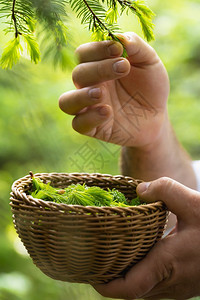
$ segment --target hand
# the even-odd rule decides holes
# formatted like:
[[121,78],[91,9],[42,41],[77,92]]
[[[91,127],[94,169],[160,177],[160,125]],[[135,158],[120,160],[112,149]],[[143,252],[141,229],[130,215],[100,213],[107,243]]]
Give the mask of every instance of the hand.
[[137,191],[141,198],[147,202],[152,202],[156,199],[164,201],[170,211],[176,214],[178,219],[176,228],[166,237],[157,243],[145,258],[131,269],[124,278],[117,279],[107,284],[99,285],[94,286],[97,291],[104,296],[108,297],[124,299],[136,299],[140,298],[145,299],[188,299],[192,297],[200,295],[200,286],[199,282],[200,274],[200,199],[200,193],[190,189],[168,178],[161,178],[150,183],[150,185],[143,183],[138,186]]
[[76,50],[79,57],[80,63],[73,71],[73,80],[77,90],[69,91],[61,96],[59,102],[60,108],[67,114],[75,115],[73,122],[73,128],[80,133],[109,142],[125,146],[130,146],[141,147],[152,143],[161,135],[166,119],[166,104],[169,92],[169,82],[167,73],[161,61],[154,50],[138,36],[130,32],[118,36],[123,42],[127,51],[128,55],[127,59],[121,57],[123,50],[121,43],[110,41],[95,42],[82,45]]

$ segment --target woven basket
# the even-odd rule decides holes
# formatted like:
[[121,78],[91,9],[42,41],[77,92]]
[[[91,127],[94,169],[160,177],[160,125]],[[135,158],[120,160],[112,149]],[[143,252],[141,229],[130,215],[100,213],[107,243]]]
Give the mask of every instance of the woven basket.
[[[143,258],[157,241],[161,238],[166,222],[167,212],[163,203],[159,201],[151,204],[129,207],[99,207],[59,204],[53,202],[49,202],[33,198],[28,193],[32,185],[30,176],[28,175],[14,182],[12,187],[11,200],[10,204],[12,208],[14,224],[18,234],[35,264],[40,270],[53,279],[71,282],[87,283],[94,284],[107,282],[115,278],[123,276],[132,266]],[[41,173],[34,176],[46,182],[50,181],[52,186],[62,188],[66,187],[73,183],[85,183],[89,186],[95,185],[104,188],[115,188],[124,193],[127,198],[131,199],[136,196],[136,187],[140,181],[128,177],[97,174],[63,173]]]

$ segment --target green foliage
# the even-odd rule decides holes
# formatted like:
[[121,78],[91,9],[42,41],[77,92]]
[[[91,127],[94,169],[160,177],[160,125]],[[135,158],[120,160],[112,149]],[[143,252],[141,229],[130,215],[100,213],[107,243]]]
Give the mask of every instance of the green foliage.
[[[106,10],[98,1],[89,0],[85,1],[86,0],[71,0],[70,3],[72,8],[76,13],[78,18],[81,18],[81,23],[83,24],[87,24],[89,29],[93,32],[98,32],[99,36],[101,32],[101,34],[100,38],[105,40],[107,36],[112,37],[114,36],[114,33],[119,31],[119,27],[113,22],[106,23],[106,17],[107,19]],[[112,8],[109,10],[113,10]]]
[[18,61],[20,57],[20,51],[22,51],[22,48],[20,44],[20,38],[18,37],[9,42],[2,55],[2,57],[0,63],[1,67],[6,69],[8,68],[12,68],[13,64],[16,64]]
[[154,39],[154,35],[153,31],[154,25],[152,22],[152,19],[155,15],[151,9],[142,1],[138,0],[132,1],[126,0],[128,1],[118,0],[121,6],[121,12],[126,11],[128,14],[129,10],[138,17],[139,20],[142,27],[143,33],[148,42]]
[[[3,52],[0,63],[2,68],[10,68],[17,63],[22,52],[21,40],[19,37],[23,36],[27,46],[27,50],[31,60],[35,63],[40,62],[40,52],[38,44],[36,32],[43,30],[44,40],[48,41],[45,46],[44,56],[52,60],[55,66],[59,65],[63,69],[67,68],[69,61],[68,51],[70,36],[67,28],[65,24],[68,7],[71,7],[83,24],[87,26],[92,33],[93,38],[98,41],[108,39],[112,39],[121,42],[117,37],[116,33],[120,32],[120,28],[117,24],[118,18],[124,11],[132,11],[138,18],[141,24],[145,38],[149,41],[154,39],[152,19],[154,15],[144,2],[140,0],[109,0],[105,1],[97,0],[0,0],[0,13],[7,26],[4,31],[14,34],[17,41],[18,49],[12,40],[7,48]],[[126,56],[126,51],[124,51],[123,56]],[[8,58],[8,47],[10,57]],[[19,45],[21,48],[19,52]]]
[[105,190],[96,186],[87,187],[84,183],[83,185],[79,184],[72,184],[64,189],[53,188],[50,183],[46,184],[41,181],[37,179],[32,175],[32,187],[31,196],[34,198],[40,199],[48,201],[52,201],[58,203],[64,203],[70,205],[97,206],[101,207],[104,206],[124,206],[137,205],[141,205],[141,202],[138,197],[130,201],[130,205],[124,195],[124,194],[115,189],[109,190],[111,189]]
[[28,49],[28,53],[30,53],[31,61],[35,62],[37,64],[40,60],[40,53],[38,45],[34,37],[30,35],[24,35],[24,38],[27,44]]
[[139,197],[135,197],[137,198],[132,199],[130,203],[130,205],[136,206],[141,204],[141,201]]
[[[40,52],[38,44],[36,40],[36,29],[40,28],[40,31],[44,32],[44,39],[50,35],[53,41],[49,47],[49,52],[53,51],[55,47],[57,49],[55,61],[66,67],[66,64],[64,58],[64,52],[66,51],[67,29],[63,23],[66,16],[65,8],[66,2],[65,0],[60,1],[54,0],[10,0],[6,1],[0,0],[0,12],[1,16],[7,25],[8,26],[4,29],[6,33],[13,33],[14,31],[15,38],[20,44],[22,36],[27,46],[27,51],[31,59],[34,63],[38,63],[40,60]],[[11,57],[8,64],[7,53],[8,51],[6,47],[0,60],[2,68],[11,68],[19,60],[20,54],[22,54],[22,45],[20,45],[21,52],[17,57],[13,45],[12,40],[9,45]],[[11,58],[15,58],[15,60]]]

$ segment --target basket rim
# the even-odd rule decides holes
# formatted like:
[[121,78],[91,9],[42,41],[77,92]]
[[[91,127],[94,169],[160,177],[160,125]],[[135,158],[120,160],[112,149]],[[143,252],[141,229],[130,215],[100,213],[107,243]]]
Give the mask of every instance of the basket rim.
[[[148,208],[152,207],[160,209],[166,210],[165,204],[160,200],[153,202],[149,203],[141,204],[137,206],[117,207],[113,206],[87,206],[77,205],[62,203],[57,203],[53,201],[48,201],[32,197],[31,195],[26,194],[26,192],[19,191],[18,187],[20,183],[25,182],[24,186],[30,181],[31,184],[31,175],[27,175],[14,181],[11,188],[10,199],[12,203],[14,194],[20,195],[23,200],[25,200],[26,204],[39,204],[39,205],[52,208],[53,207],[59,209],[69,208],[73,209],[73,208],[77,209],[86,210],[94,209],[100,212],[107,210],[117,211],[120,210],[125,212],[135,210],[139,211],[141,209]],[[136,184],[136,186],[143,181],[138,179],[135,179],[129,176],[120,175],[116,175],[97,173],[81,173],[77,172],[67,173],[52,172],[50,173],[34,173],[34,177],[40,178],[42,176],[46,176],[50,177],[55,176],[65,177],[70,176],[80,176],[101,178],[105,177],[107,179],[111,178],[117,180],[124,179],[128,182],[132,182]]]

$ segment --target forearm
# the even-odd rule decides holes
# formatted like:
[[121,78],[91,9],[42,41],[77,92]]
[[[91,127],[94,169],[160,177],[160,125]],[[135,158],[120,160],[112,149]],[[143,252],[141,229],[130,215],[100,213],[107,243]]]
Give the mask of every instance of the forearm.
[[191,159],[187,153],[182,147],[177,140],[169,121],[167,120],[164,125],[163,129],[160,134],[160,135],[154,143],[145,147],[140,148],[128,147],[123,147],[121,153],[121,159],[120,163],[121,171],[123,175],[129,176],[146,181],[154,180],[160,177],[166,176],[176,180],[187,186],[191,188],[196,189],[196,180],[195,175],[193,169],[191,165]]

